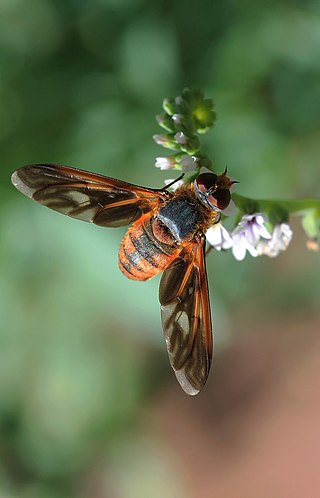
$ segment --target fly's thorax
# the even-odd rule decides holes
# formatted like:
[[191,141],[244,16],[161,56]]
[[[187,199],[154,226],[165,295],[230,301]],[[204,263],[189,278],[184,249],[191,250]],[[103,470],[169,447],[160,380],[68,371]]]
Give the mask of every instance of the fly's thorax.
[[189,241],[194,238],[199,231],[205,231],[211,223],[212,213],[199,201],[194,192],[192,186],[182,187],[175,192],[171,198],[165,204],[161,206],[153,222],[155,232],[160,240],[170,240],[174,243],[180,244]]

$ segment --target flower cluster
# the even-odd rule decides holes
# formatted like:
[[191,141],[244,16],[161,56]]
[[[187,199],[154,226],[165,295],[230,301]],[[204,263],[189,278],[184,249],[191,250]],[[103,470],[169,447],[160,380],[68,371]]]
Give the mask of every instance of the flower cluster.
[[213,101],[210,99],[205,99],[202,91],[185,89],[180,96],[170,99],[164,99],[163,104],[163,112],[156,117],[158,124],[167,132],[163,134],[157,134],[153,136],[154,141],[165,148],[175,151],[172,155],[156,158],[155,166],[163,170],[176,169],[186,173],[192,171],[199,171],[201,167],[211,167],[211,162],[208,157],[201,153],[201,144],[198,135],[205,132],[214,125],[216,115],[213,109]]
[[292,231],[290,227],[287,223],[276,224],[273,228],[272,234],[266,229],[266,216],[262,213],[255,213],[253,214],[247,214],[243,215],[240,221],[230,233],[226,229],[221,222],[208,229],[206,236],[210,245],[218,251],[223,250],[231,249],[234,256],[238,261],[242,261],[245,257],[247,251],[251,256],[256,257],[263,254],[270,257],[274,257],[287,248],[292,238]]
[[[318,250],[318,240],[320,233],[320,199],[292,200],[283,201],[250,199],[233,192],[232,197],[232,210],[229,205],[222,213],[222,221],[227,217],[234,220],[233,228],[229,231],[224,227],[221,221],[209,228],[206,235],[208,243],[218,251],[231,250],[236,260],[242,261],[248,252],[253,257],[264,255],[271,257],[277,256],[288,247],[293,235],[288,220],[291,215],[298,214],[302,216],[302,225],[308,237],[307,247],[312,250]],[[162,170],[177,170],[185,174],[184,182],[193,182],[203,167],[212,171],[212,164],[209,158],[202,152],[199,135],[205,132],[214,125],[216,117],[211,99],[205,99],[202,91],[185,89],[179,97],[163,100],[163,113],[157,116],[158,123],[167,133],[153,136],[156,143],[175,152],[171,155],[157,158],[155,166]],[[183,180],[179,179],[171,188],[176,189],[182,184]],[[169,179],[165,181],[166,186],[174,181]]]

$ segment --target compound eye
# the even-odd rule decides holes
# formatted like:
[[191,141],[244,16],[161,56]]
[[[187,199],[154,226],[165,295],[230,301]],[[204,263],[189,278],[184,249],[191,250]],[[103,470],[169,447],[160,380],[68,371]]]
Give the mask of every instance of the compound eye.
[[195,181],[194,184],[195,193],[203,203],[214,210],[222,211],[229,205],[231,198],[230,192],[228,188],[219,188],[217,183],[218,177],[213,173],[203,173],[198,176]]
[[226,189],[219,189],[211,196],[209,196],[209,201],[211,204],[210,197],[214,197],[214,198],[216,202],[215,203],[219,209],[223,210],[229,205],[231,198],[230,190]]
[[196,187],[202,194],[206,194],[208,190],[212,188],[215,184],[218,176],[213,173],[203,173],[198,176],[195,182],[196,186]]

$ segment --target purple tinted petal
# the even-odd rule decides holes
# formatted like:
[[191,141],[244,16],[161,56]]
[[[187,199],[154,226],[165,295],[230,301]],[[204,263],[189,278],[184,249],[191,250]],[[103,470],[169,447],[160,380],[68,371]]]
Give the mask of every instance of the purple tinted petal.
[[272,236],[271,235],[268,230],[267,230],[265,226],[261,225],[262,226],[257,227],[257,232],[259,236],[264,238],[267,239],[271,239]]
[[257,242],[259,239],[259,235],[257,235],[255,226],[253,223],[249,223],[251,224],[249,225],[245,235],[248,242],[251,246],[255,246]]

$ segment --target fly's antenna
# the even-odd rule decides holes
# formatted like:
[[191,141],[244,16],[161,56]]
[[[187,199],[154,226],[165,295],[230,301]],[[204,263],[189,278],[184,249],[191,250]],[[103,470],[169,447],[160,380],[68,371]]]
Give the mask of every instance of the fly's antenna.
[[175,179],[170,183],[164,187],[159,190],[164,191],[166,190],[176,183],[177,182],[181,180],[184,176],[184,173],[182,173],[179,177]]

